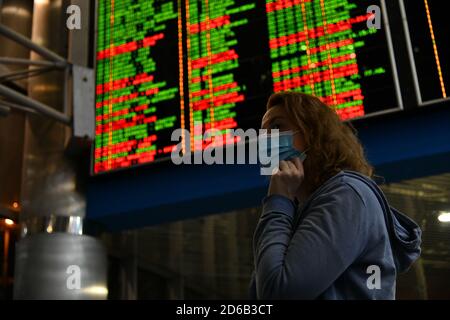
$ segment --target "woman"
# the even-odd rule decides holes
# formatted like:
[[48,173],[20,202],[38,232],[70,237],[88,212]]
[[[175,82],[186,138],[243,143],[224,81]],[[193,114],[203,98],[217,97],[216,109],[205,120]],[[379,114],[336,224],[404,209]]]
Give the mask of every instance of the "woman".
[[293,148],[308,155],[303,162],[297,157],[280,162],[278,171],[272,175],[267,195],[263,201],[263,210],[255,231],[253,242],[255,268],[250,287],[251,297],[261,299],[395,299],[396,273],[406,271],[420,255],[421,230],[416,223],[390,206],[381,190],[372,179],[373,171],[364,156],[363,148],[347,123],[341,122],[334,110],[328,107],[317,98],[306,94],[291,92],[272,94],[267,105],[267,111],[262,120],[262,127],[292,134]]

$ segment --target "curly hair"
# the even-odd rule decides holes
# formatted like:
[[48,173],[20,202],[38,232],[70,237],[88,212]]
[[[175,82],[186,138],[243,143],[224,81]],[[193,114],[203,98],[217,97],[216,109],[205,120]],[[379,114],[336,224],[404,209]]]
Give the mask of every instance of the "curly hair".
[[278,92],[270,96],[267,105],[267,110],[276,106],[284,108],[289,118],[304,136],[305,146],[308,155],[303,164],[305,173],[304,181],[306,186],[305,190],[307,194],[311,194],[326,181],[342,170],[352,170],[373,178],[373,168],[368,162],[365,156],[363,148],[356,135],[356,130],[352,127],[350,123],[345,123],[340,120],[335,110],[329,107],[318,98],[312,95],[296,92]]

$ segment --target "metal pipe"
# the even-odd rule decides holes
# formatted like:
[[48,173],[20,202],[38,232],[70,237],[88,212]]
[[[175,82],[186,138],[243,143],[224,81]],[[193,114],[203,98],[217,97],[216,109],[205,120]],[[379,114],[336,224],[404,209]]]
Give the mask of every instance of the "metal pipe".
[[55,53],[33,42],[29,39],[7,27],[1,24],[0,25],[0,34],[34,51],[43,57],[56,62],[63,63],[64,65],[68,64],[67,60]]
[[38,75],[43,72],[47,72],[53,69],[50,67],[41,67],[43,68],[38,68],[21,70],[5,74],[1,76],[0,77],[0,82],[11,81],[15,81],[18,76],[20,80],[23,77],[27,78],[33,76],[37,74]]
[[3,116],[8,116],[11,110],[11,108],[7,106],[4,106],[2,102],[0,102],[0,117]]
[[23,106],[12,103],[8,101],[0,100],[0,107],[3,107],[1,106],[11,109],[15,109],[29,113],[37,114],[37,112],[33,109],[28,108]]
[[9,88],[3,85],[0,85],[0,94],[12,100],[13,101],[35,110],[44,115],[48,116],[53,119],[67,125],[71,126],[71,121],[70,117],[44,104],[32,99]]
[[46,66],[59,68],[63,68],[67,65],[64,63],[48,61],[42,61],[25,59],[8,57],[0,57],[0,64],[8,64],[27,65]]

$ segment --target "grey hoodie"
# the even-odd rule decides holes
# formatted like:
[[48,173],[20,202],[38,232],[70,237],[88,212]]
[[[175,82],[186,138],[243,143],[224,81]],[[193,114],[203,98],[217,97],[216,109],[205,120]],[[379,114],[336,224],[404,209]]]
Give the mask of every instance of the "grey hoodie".
[[397,273],[406,271],[420,255],[421,231],[416,223],[389,205],[384,194],[374,181],[367,177],[352,171],[342,171],[321,185],[298,209],[291,200],[279,195],[266,196],[263,201],[263,211],[254,233],[253,248],[255,268],[250,285],[250,297],[255,299],[395,299],[395,287]]

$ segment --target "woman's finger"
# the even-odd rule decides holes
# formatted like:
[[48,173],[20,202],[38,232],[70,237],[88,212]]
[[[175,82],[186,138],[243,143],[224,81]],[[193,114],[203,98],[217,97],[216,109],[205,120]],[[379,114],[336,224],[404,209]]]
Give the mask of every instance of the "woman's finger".
[[292,162],[293,162],[293,163],[295,166],[297,170],[301,170],[302,166],[302,164],[300,158],[296,157],[295,157]]
[[298,170],[296,166],[293,162],[293,159],[291,159],[287,161],[289,168],[291,171],[296,172]]
[[281,162],[280,160],[279,166],[281,171],[287,171],[289,170],[289,166],[287,161],[282,160]]

